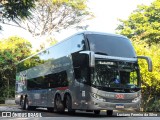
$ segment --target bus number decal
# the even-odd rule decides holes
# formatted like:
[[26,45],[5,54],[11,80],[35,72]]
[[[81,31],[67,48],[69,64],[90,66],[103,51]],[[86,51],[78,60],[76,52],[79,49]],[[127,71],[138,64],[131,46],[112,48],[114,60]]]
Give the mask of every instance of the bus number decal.
[[116,96],[116,99],[124,99],[124,94],[116,94],[115,98]]

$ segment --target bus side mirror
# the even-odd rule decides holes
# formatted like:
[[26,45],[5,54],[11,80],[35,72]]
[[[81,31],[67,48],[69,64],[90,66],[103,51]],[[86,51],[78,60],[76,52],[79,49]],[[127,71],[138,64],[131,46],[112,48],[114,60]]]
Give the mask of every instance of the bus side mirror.
[[88,55],[89,61],[88,59],[89,65],[89,67],[95,67],[95,55],[93,51],[82,51],[79,53]]
[[150,57],[144,56],[137,56],[138,59],[145,59],[147,61],[148,65],[148,71],[151,72],[152,72],[152,59],[151,61]]

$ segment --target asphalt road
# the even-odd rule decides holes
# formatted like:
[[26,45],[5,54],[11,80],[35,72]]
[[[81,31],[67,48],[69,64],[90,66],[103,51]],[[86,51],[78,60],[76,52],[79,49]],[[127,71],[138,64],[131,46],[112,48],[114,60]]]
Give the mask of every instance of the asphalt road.
[[[88,120],[92,119],[97,120],[117,120],[129,120],[127,119],[134,120],[158,120],[160,119],[160,113],[140,113],[130,112],[114,111],[114,113],[112,117],[109,117],[107,116],[105,111],[101,111],[100,115],[96,115],[92,112],[88,112],[76,111],[76,113],[72,114],[68,114],[67,112],[63,113],[55,113],[47,111],[48,110],[44,108],[40,108],[34,111],[31,111],[23,110],[18,106],[0,106],[0,111],[1,120],[5,119],[10,120],[15,120],[13,119],[20,120],[22,119],[27,120],[31,119],[38,120],[58,120]],[[8,115],[9,117],[5,117]],[[155,116],[159,116],[159,117],[155,117]],[[10,117],[11,115],[13,117]],[[3,118],[2,116],[3,113]],[[34,119],[33,117],[34,115]]]

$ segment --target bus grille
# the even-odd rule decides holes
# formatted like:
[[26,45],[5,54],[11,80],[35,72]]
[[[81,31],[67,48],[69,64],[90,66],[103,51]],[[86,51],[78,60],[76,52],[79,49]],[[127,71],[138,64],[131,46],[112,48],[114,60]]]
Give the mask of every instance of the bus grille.
[[117,103],[132,103],[132,99],[106,99],[106,102]]

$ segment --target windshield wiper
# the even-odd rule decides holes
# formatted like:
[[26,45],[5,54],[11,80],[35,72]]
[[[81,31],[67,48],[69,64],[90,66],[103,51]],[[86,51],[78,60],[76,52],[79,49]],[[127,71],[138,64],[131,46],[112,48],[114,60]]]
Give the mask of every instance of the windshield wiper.
[[95,52],[95,54],[105,55],[109,55],[107,53],[101,52]]

